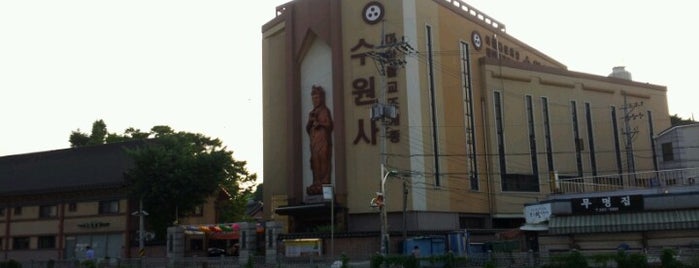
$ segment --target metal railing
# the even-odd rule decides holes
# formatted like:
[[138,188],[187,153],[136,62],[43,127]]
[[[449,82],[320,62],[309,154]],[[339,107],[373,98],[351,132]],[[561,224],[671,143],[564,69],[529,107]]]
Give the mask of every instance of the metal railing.
[[643,189],[669,187],[699,185],[699,168],[687,168],[685,169],[679,169],[618,174],[561,179],[555,178],[552,187],[552,193],[563,194],[570,193],[598,192],[637,189]]

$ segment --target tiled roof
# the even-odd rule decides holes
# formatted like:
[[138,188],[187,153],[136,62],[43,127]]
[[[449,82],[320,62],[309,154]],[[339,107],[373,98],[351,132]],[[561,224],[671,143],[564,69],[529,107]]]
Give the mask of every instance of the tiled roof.
[[127,154],[124,148],[134,148],[145,143],[141,141],[131,141],[118,143],[24,154],[0,157],[0,196],[48,193],[76,190],[116,187],[124,185],[125,181],[124,173],[133,167],[133,162]]

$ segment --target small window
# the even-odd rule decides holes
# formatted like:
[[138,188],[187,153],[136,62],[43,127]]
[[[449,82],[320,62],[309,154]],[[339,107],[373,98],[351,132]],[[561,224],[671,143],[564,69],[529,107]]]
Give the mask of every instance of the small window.
[[99,208],[99,214],[112,214],[119,213],[119,201],[117,200],[111,200],[107,201],[100,201]]
[[14,210],[14,215],[21,215],[22,213],[22,207],[15,207]]
[[13,240],[13,245],[12,249],[16,250],[29,249],[30,240],[29,237],[14,237]]
[[[5,214],[5,208],[0,208],[0,216],[4,216]],[[2,245],[1,242],[0,245]]]
[[56,247],[56,237],[54,236],[42,236],[38,237],[38,248],[41,249],[55,249]]
[[673,161],[674,159],[674,157],[673,146],[671,142],[669,143],[663,143],[662,146],[662,153],[663,161]]
[[192,216],[203,216],[203,208],[200,204],[199,206],[195,206],[195,207],[192,213]]
[[68,211],[71,212],[76,212],[77,210],[77,203],[73,202],[72,202],[68,204]]
[[203,250],[203,239],[191,239],[190,242],[190,250],[193,251],[198,251]]
[[39,215],[40,218],[53,218],[57,216],[57,209],[55,205],[50,205],[46,206],[40,206]]

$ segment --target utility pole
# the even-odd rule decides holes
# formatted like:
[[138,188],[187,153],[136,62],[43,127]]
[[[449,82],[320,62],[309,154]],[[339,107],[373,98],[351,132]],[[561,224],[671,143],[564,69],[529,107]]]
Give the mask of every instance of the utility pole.
[[371,117],[372,121],[380,120],[382,124],[380,138],[380,159],[381,157],[380,191],[383,201],[383,205],[379,207],[381,212],[381,233],[380,242],[381,254],[386,255],[388,252],[389,237],[387,227],[387,216],[385,182],[388,177],[392,172],[387,169],[386,144],[387,130],[389,123],[398,118],[398,109],[395,104],[391,104],[387,103],[387,87],[386,78],[389,68],[396,70],[405,66],[406,62],[404,59],[406,55],[413,54],[416,52],[404,39],[387,44],[384,41],[384,37],[382,32],[381,45],[374,51],[367,53],[367,56],[373,59],[381,76],[381,101],[373,105],[371,109]]
[[643,118],[644,114],[642,112],[634,113],[634,110],[638,107],[643,106],[643,102],[636,102],[628,104],[627,96],[624,92],[624,103],[623,107],[624,117],[624,133],[626,141],[625,145],[627,165],[628,173],[632,174],[635,173],[635,165],[633,149],[633,140],[638,131],[638,127],[631,128],[630,121],[639,118]]
[[403,241],[407,241],[407,203],[408,187],[407,182],[404,178],[403,181],[403,227],[403,234],[402,232],[403,237]]

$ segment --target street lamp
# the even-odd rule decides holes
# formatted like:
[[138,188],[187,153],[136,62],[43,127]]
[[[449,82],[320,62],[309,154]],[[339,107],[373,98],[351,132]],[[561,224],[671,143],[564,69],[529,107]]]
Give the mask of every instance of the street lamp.
[[331,251],[331,257],[334,257],[334,192],[333,185],[331,184],[324,184],[323,187],[323,198],[326,200],[331,200],[331,248],[330,253]]
[[387,220],[386,199],[385,183],[389,175],[393,174],[395,172],[387,170],[383,164],[381,164],[381,171],[382,175],[380,188],[382,201],[379,205],[380,210],[381,228],[381,240],[380,238],[381,243],[380,248],[381,254],[386,255],[388,252],[388,243]]
[[150,214],[149,213],[143,210],[143,202],[142,197],[139,201],[139,210],[132,213],[131,215],[135,216],[139,216],[139,255],[140,257],[144,257],[145,253],[144,241],[145,237],[144,216],[148,216]]

